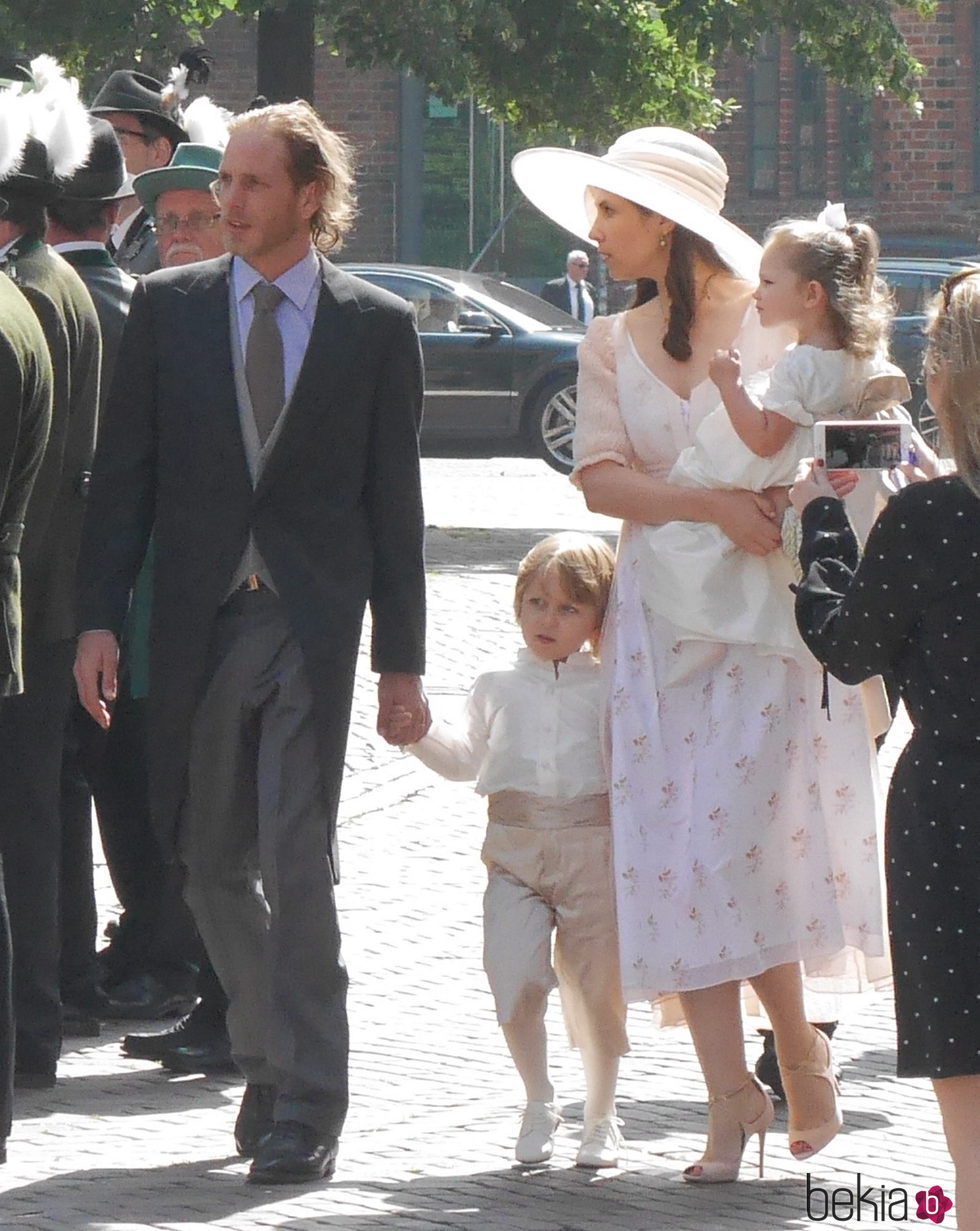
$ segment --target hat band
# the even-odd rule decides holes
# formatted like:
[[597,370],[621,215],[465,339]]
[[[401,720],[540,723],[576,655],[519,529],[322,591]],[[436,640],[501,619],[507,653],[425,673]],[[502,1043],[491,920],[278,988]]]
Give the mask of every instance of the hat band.
[[654,154],[637,153],[632,155],[617,152],[605,155],[600,162],[654,179],[677,191],[713,213],[720,214],[724,202],[727,179],[726,175],[700,161],[688,160],[681,157],[674,158],[661,152]]

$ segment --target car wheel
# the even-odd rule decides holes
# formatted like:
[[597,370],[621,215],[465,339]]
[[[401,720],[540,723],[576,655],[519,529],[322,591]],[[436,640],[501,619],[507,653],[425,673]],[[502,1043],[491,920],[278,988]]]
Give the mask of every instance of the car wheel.
[[553,468],[563,474],[568,474],[573,467],[572,446],[576,416],[576,385],[568,375],[548,382],[536,396],[527,416],[525,432],[530,448]]

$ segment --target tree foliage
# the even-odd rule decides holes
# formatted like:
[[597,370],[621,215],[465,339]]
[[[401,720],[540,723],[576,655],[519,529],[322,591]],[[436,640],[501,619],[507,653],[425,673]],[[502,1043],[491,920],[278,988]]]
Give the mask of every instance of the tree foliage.
[[[893,20],[896,7],[930,14],[936,0],[665,0],[659,5],[642,0],[304,0],[314,6],[327,40],[357,68],[385,64],[409,70],[447,101],[473,95],[482,107],[531,134],[557,125],[576,137],[602,141],[626,127],[659,122],[709,129],[728,113],[731,103],[713,97],[714,65],[729,48],[749,53],[760,36],[770,31],[791,33],[798,51],[839,81],[866,93],[885,87],[911,104],[920,70]],[[8,0],[0,9],[0,45],[61,53],[76,67],[103,70],[139,50],[158,66],[169,64],[182,39],[201,36],[211,23],[229,10],[250,17],[263,8],[261,0]]]

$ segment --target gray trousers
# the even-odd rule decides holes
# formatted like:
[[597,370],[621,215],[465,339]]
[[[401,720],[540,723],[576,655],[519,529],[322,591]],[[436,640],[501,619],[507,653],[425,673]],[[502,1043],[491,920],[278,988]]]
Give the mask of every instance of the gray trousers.
[[219,613],[211,646],[208,685],[195,715],[189,766],[188,796],[181,822],[180,853],[187,870],[185,895],[229,1002],[227,1019],[234,1057],[247,1081],[277,1086],[276,1119],[300,1120],[334,1136],[340,1133],[348,1103],[347,973],[343,964],[328,850],[328,822],[321,788],[310,691],[302,656],[278,598],[269,590],[234,594]]

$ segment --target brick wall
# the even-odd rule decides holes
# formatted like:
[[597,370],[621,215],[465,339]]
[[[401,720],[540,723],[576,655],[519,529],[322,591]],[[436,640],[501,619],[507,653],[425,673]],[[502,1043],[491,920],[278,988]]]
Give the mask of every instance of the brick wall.
[[[347,68],[342,56],[332,56],[322,46],[316,51],[314,104],[327,123],[350,140],[356,150],[359,214],[355,229],[348,238],[341,254],[347,259],[393,260],[395,248],[400,119],[398,74],[386,68],[354,73]],[[256,94],[256,23],[230,15],[221,19],[207,33],[207,44],[215,54],[216,66],[207,90],[216,101],[236,112],[244,109]]]
[[[907,10],[896,10],[896,20],[926,72],[920,88],[923,105],[919,118],[890,95],[873,100],[871,140],[874,167],[872,196],[847,201],[852,216],[867,215],[886,240],[901,238],[910,251],[919,239],[925,252],[936,239],[945,239],[951,247],[970,252],[980,249],[980,196],[974,190],[974,113],[977,85],[973,54],[975,0],[940,0],[935,16],[926,20]],[[826,112],[826,193],[802,197],[795,192],[795,84],[790,40],[784,39],[781,51],[780,92],[780,161],[777,194],[767,197],[751,197],[748,187],[750,124],[747,108],[739,111],[731,122],[710,138],[727,160],[731,173],[727,211],[731,218],[759,237],[769,222],[784,216],[812,216],[827,199],[841,200],[840,96],[836,87],[828,82]],[[743,62],[727,62],[717,77],[718,95],[748,101],[749,67]]]

